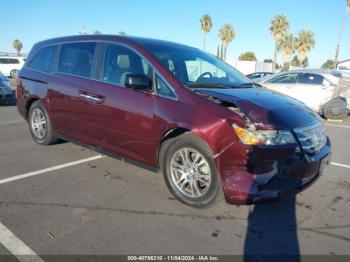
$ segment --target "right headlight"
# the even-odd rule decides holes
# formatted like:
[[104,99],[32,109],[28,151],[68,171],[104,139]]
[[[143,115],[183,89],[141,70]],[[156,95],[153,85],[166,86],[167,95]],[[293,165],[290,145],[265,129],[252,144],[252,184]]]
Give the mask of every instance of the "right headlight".
[[254,130],[250,129],[242,128],[235,124],[232,125],[232,126],[236,134],[240,140],[243,144],[252,145],[267,145],[274,146],[279,145],[296,144],[297,142],[294,137],[291,131],[287,130]]

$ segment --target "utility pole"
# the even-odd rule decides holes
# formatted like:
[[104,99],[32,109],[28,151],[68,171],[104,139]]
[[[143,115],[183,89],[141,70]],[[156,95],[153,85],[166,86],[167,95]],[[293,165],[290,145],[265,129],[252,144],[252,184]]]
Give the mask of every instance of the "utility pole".
[[335,66],[336,68],[339,62],[339,56],[340,46],[341,40],[345,25],[347,17],[350,11],[350,0],[347,0],[347,4],[345,13],[341,26],[337,43],[335,59]]

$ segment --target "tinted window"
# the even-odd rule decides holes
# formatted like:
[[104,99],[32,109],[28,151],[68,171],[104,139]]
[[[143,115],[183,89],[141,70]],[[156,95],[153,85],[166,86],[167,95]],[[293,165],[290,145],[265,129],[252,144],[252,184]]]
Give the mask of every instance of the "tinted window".
[[32,69],[48,73],[53,71],[52,70],[54,57],[55,56],[56,46],[50,46],[40,50],[35,56],[30,63],[28,67]]
[[156,90],[157,94],[168,97],[176,98],[176,96],[172,90],[162,79],[157,76],[156,81]]
[[62,47],[59,64],[58,71],[61,72],[79,76],[87,77],[91,77],[92,64],[93,56],[95,45],[95,43],[72,43],[70,44],[64,44]]
[[297,77],[298,79],[298,74],[297,73],[293,74],[286,74],[279,76],[278,76],[274,78],[267,82],[272,83],[276,83],[280,84],[285,83],[291,84],[292,83],[296,83]]
[[322,85],[323,83],[324,77],[320,75],[314,74],[302,74],[299,80],[300,83],[307,84],[311,84]]
[[102,77],[104,81],[121,86],[124,86],[125,78],[126,75],[131,73],[134,74],[142,74],[146,75],[149,79],[153,79],[153,71],[150,65],[141,57],[137,54],[131,50],[125,47],[119,45],[111,44],[106,47]]
[[0,58],[0,64],[18,64],[20,63],[18,59],[4,58]]

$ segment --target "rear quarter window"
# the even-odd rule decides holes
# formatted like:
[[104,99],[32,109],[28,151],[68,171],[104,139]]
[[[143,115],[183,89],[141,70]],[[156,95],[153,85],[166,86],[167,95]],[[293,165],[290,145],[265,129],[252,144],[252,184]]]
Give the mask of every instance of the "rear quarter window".
[[92,63],[95,46],[95,43],[91,42],[86,42],[82,43],[76,43],[64,44],[63,43],[58,67],[58,71],[60,72],[83,77],[91,77],[92,72]]
[[50,46],[42,49],[37,53],[31,61],[28,66],[28,68],[47,73],[49,73],[53,71],[53,66],[54,58],[57,46]]

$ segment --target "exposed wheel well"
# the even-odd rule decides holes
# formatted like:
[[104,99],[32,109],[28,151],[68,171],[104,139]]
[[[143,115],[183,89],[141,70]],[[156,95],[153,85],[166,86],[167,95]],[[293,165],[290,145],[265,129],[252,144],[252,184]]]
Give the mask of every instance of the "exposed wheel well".
[[26,116],[28,120],[28,116],[29,110],[31,106],[35,101],[40,100],[36,98],[33,98],[29,100],[26,105]]
[[164,142],[170,139],[174,138],[187,132],[190,132],[191,130],[184,128],[173,128],[165,133],[161,139],[157,154],[157,158],[158,162],[157,165],[158,169],[160,166],[160,154],[162,146],[163,144],[164,146]]

